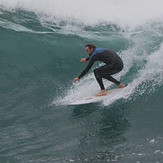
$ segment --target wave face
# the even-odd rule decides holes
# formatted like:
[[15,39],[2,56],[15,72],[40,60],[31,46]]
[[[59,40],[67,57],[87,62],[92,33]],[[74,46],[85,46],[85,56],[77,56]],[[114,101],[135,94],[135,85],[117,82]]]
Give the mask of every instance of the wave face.
[[[163,13],[161,0],[127,0],[123,1],[117,0],[94,0],[84,1],[69,0],[65,1],[51,0],[46,1],[40,0],[12,0],[12,2],[5,0],[0,0],[0,104],[1,122],[0,129],[1,131],[0,136],[1,140],[0,149],[0,162],[95,162],[162,162],[163,146],[162,118],[163,74],[163,23],[162,19]],[[80,59],[87,56],[83,47],[88,43],[93,43],[98,47],[102,47],[111,49],[117,52],[124,62],[124,69],[119,73],[113,76],[119,80],[128,85],[122,92],[105,100],[99,104],[94,104],[78,106],[67,106],[68,103],[88,97],[98,93],[100,89],[94,77],[93,69],[101,64],[99,63],[95,64],[91,70],[80,81],[75,84],[72,83],[73,78],[79,75],[86,65],[80,63]],[[110,89],[116,86],[104,79],[105,86]]]

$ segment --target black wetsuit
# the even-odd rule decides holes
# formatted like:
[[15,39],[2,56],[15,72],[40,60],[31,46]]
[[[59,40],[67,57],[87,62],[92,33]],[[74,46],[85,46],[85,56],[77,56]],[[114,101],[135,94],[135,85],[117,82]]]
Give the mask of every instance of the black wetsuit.
[[87,66],[78,77],[79,79],[85,75],[90,69],[94,63],[96,61],[100,61],[105,63],[105,65],[95,69],[94,72],[96,79],[100,86],[101,90],[105,89],[102,80],[102,78],[104,78],[118,85],[120,84],[120,81],[118,81],[111,76],[111,75],[115,74],[119,72],[123,69],[123,63],[120,57],[114,52],[108,49],[100,48],[95,48],[94,52],[93,53],[90,57],[87,58],[87,62],[89,59],[89,62]]

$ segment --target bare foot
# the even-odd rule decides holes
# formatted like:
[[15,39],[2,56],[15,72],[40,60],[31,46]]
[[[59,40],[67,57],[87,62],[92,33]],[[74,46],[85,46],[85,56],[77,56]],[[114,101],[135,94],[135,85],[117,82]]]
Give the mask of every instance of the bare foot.
[[118,88],[122,88],[127,87],[123,84],[121,83],[116,87]]
[[106,90],[103,90],[96,95],[97,96],[103,96],[107,95],[107,94]]

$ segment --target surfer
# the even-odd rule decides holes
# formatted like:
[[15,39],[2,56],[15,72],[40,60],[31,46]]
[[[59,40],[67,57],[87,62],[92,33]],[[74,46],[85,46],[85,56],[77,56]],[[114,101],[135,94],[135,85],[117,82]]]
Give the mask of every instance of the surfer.
[[123,69],[123,63],[121,59],[116,53],[111,50],[104,48],[96,48],[94,44],[86,44],[85,47],[86,53],[90,56],[87,58],[81,58],[80,62],[84,63],[87,61],[88,61],[88,65],[86,67],[78,77],[74,78],[73,82],[75,82],[85,75],[90,69],[94,63],[96,61],[100,61],[105,63],[105,65],[98,68],[94,69],[94,74],[99,85],[101,89],[101,93],[100,91],[96,96],[103,96],[107,94],[103,83],[102,78],[104,78],[116,84],[117,86],[117,88],[122,88],[126,86],[111,76],[111,75],[115,74],[119,72]]

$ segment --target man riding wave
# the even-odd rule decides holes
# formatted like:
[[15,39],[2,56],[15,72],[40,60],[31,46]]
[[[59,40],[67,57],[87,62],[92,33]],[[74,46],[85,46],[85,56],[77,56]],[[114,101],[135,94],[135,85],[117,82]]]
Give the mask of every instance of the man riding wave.
[[104,78],[116,84],[117,86],[117,88],[122,88],[126,86],[111,76],[111,75],[115,74],[119,72],[123,69],[123,63],[121,59],[116,53],[111,50],[104,48],[96,48],[95,45],[91,44],[86,44],[85,47],[86,53],[90,56],[87,58],[82,58],[80,62],[84,63],[87,61],[88,61],[88,65],[86,67],[78,77],[74,78],[73,82],[75,82],[84,76],[90,69],[94,63],[96,61],[100,61],[104,63],[105,63],[105,65],[98,68],[94,69],[94,74],[99,85],[101,89],[101,93],[100,91],[96,96],[103,96],[107,94],[103,83],[102,78]]

